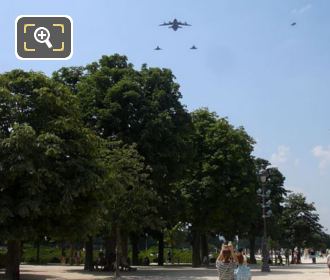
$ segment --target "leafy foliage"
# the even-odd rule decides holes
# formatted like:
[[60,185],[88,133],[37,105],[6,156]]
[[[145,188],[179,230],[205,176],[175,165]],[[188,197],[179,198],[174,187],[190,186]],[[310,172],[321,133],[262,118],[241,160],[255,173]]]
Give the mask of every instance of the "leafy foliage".
[[201,109],[192,113],[194,129],[193,143],[196,151],[190,176],[185,182],[183,190],[187,205],[187,219],[192,225],[202,231],[210,231],[221,232],[229,237],[235,234],[240,230],[243,230],[246,219],[239,219],[251,206],[248,202],[254,191],[254,166],[253,159],[251,155],[254,141],[247,135],[243,128],[235,128],[225,119],[219,118],[215,113],[211,113],[205,109]]
[[97,161],[97,148],[94,144],[95,138],[91,131],[84,127],[80,119],[77,100],[64,86],[53,81],[42,74],[33,72],[26,72],[19,70],[14,70],[0,76],[0,102],[1,106],[0,115],[1,120],[0,141],[0,189],[1,193],[0,200],[0,235],[18,239],[32,237],[38,228],[49,229],[52,225],[48,223],[57,216],[71,213],[75,206],[76,202],[89,195],[94,189],[99,177],[99,167]]
[[114,143],[109,143],[114,147],[109,147],[104,159],[106,164],[107,173],[104,182],[104,198],[103,198],[105,210],[104,215],[104,220],[105,226],[116,224],[116,226],[123,228],[127,231],[141,231],[143,226],[152,225],[157,211],[156,207],[158,203],[156,193],[151,189],[149,176],[150,172],[149,168],[145,166],[143,157],[137,151],[134,145],[122,145]]
[[[270,191],[269,199],[271,202],[271,208],[272,213],[271,217],[267,219],[268,233],[272,239],[278,240],[281,235],[282,229],[279,223],[279,219],[281,218],[283,210],[283,204],[288,193],[284,186],[285,178],[281,172],[276,168],[271,166],[270,162],[264,159],[256,158],[255,161],[256,174],[260,174],[263,170],[267,170],[268,174],[267,180],[264,184],[266,189]],[[249,231],[249,234],[255,236],[261,235],[263,226],[262,211],[260,199],[255,193],[255,206],[253,210],[253,214]],[[256,185],[256,190],[262,188],[260,180],[257,175],[255,183]]]
[[171,71],[167,69],[148,68],[145,64],[140,71],[135,70],[132,64],[128,64],[126,56],[115,55],[111,56],[103,56],[99,62],[94,62],[86,67],[87,72],[78,85],[78,93],[83,111],[83,117],[88,126],[92,128],[102,137],[120,140],[129,145],[136,144],[136,149],[144,158],[147,165],[151,167],[150,177],[153,189],[161,199],[157,205],[158,211],[163,219],[169,222],[174,216],[171,210],[176,208],[178,199],[174,184],[184,172],[190,149],[189,140],[190,126],[190,117],[180,102],[181,95],[179,91],[179,87],[174,81],[174,77]]
[[281,221],[282,226],[284,233],[283,239],[283,243],[288,246],[296,246],[300,248],[309,247],[313,247],[318,244],[321,240],[323,235],[322,227],[319,222],[319,216],[316,212],[316,209],[313,203],[308,203],[305,198],[303,194],[297,193],[293,193],[288,196],[285,202],[283,213]]

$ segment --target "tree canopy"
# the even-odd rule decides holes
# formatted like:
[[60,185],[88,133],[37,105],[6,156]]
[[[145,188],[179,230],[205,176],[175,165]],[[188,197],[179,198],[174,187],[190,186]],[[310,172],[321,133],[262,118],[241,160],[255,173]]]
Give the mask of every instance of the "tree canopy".
[[76,203],[90,195],[95,189],[101,171],[98,161],[97,138],[89,129],[84,126],[79,117],[79,109],[77,99],[65,87],[42,74],[34,72],[26,72],[19,70],[14,70],[0,76],[0,117],[1,121],[0,134],[0,206],[0,233],[3,238],[17,241],[27,239],[39,234],[38,230],[46,232],[52,228],[51,220],[60,221],[57,217],[70,214],[76,208]]
[[93,236],[102,236],[109,265],[116,246],[126,259],[128,251],[128,238],[131,238],[133,260],[138,261],[139,238],[143,232],[157,239],[159,248],[158,263],[163,264],[164,238],[172,247],[175,243],[174,236],[182,240],[184,236],[189,236],[193,250],[193,266],[201,265],[201,258],[208,257],[209,237],[214,238],[220,234],[231,240],[235,235],[250,239],[251,256],[253,255],[256,238],[262,235],[262,210],[257,192],[261,185],[258,175],[261,170],[268,169],[269,175],[264,187],[270,190],[271,209],[274,214],[268,220],[269,236],[283,246],[294,246],[301,247],[328,242],[330,237],[324,234],[314,204],[308,203],[302,194],[291,193],[284,188],[285,176],[265,159],[255,158],[253,151],[255,142],[243,127],[235,127],[228,120],[205,108],[189,112],[182,103],[180,88],[171,70],[150,67],[143,65],[139,70],[129,63],[126,56],[115,54],[84,66],[60,68],[49,77],[39,72],[15,70],[0,75],[0,237],[7,242],[9,263],[14,264],[6,269],[10,280],[17,280],[21,241],[39,238],[46,235],[56,239],[88,241],[89,268],[93,270]]
[[323,228],[319,222],[319,216],[316,212],[316,207],[315,209],[314,203],[308,203],[305,196],[300,193],[291,193],[285,201],[283,213],[280,222],[282,226],[283,233],[283,237],[282,242],[287,246],[302,248],[307,247],[318,247],[320,243],[324,237]]
[[193,259],[194,265],[199,265],[200,261],[199,244],[199,234],[211,232],[224,234],[229,238],[243,231],[247,224],[245,219],[240,219],[248,209],[255,207],[248,202],[255,193],[254,187],[255,171],[253,158],[251,154],[254,141],[242,128],[234,128],[225,118],[220,118],[214,113],[209,112],[207,109],[200,109],[192,112],[192,118],[194,130],[192,138],[195,152],[191,169],[189,170],[187,179],[183,181],[183,196],[186,202],[186,220],[191,224],[193,235],[193,243],[197,242]]

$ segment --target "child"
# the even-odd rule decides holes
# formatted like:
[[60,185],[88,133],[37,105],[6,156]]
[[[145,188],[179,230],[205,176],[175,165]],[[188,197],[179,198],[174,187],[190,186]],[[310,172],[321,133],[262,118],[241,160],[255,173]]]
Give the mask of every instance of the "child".
[[234,279],[237,280],[249,280],[251,279],[251,275],[250,268],[247,267],[244,263],[244,258],[243,254],[239,253],[237,256],[238,263],[238,267],[235,269],[234,274]]

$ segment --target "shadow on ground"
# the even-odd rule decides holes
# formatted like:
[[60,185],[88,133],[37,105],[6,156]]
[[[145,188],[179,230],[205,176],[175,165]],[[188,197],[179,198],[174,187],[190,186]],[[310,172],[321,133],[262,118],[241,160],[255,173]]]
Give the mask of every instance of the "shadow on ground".
[[[218,279],[217,275],[217,271],[214,267],[206,268],[195,268],[179,266],[171,266],[159,267],[153,266],[151,267],[138,267],[138,271],[126,272],[120,272],[121,279],[134,280],[148,279],[161,280],[173,279],[182,280],[192,280],[201,279],[214,280]],[[21,280],[77,280],[86,279],[90,280],[94,279],[107,280],[113,279],[113,272],[106,272],[98,271],[92,272],[84,271],[82,267],[56,266],[58,267],[46,266],[21,266]],[[272,271],[269,273],[260,272],[259,267],[252,267],[252,274],[254,278],[259,278],[279,275],[282,279],[282,275],[292,275],[296,274],[299,278],[302,273],[303,275],[302,269],[314,270],[318,270],[325,265],[317,265],[303,264],[301,265],[291,265],[288,267],[284,266],[280,267],[271,267]],[[0,269],[0,279],[4,279],[3,277],[4,271]]]
[[[209,268],[201,269],[199,268],[195,269],[187,267],[186,268],[182,267],[175,268],[173,267],[165,267],[163,268],[154,268],[150,269],[146,268],[140,268],[136,271],[132,272],[121,272],[120,275],[122,279],[132,280],[137,279],[153,279],[157,280],[172,279],[182,280],[197,279],[217,279],[217,270],[213,268]],[[302,272],[295,270],[293,270],[290,266],[290,270],[286,269],[277,268],[273,269],[270,275],[278,275],[299,274]],[[110,276],[109,272],[88,272],[76,269],[75,268],[72,272],[83,274],[93,275],[94,277],[99,276]],[[269,274],[258,271],[253,270],[252,274],[256,277],[261,276],[266,276]]]
[[[23,269],[20,274],[20,280],[66,280],[68,279],[59,277],[46,273],[45,275],[45,271],[39,272],[39,274],[38,275],[34,274],[31,274],[31,272],[29,273]],[[4,271],[2,270],[0,270],[0,280],[5,280]],[[37,273],[37,271],[34,272]],[[34,273],[33,271],[32,273]]]
[[[29,275],[22,273],[20,279],[23,280],[68,280],[65,278],[61,278],[49,275],[35,275],[27,274]],[[5,276],[3,274],[1,275],[0,276],[0,280],[5,280]]]

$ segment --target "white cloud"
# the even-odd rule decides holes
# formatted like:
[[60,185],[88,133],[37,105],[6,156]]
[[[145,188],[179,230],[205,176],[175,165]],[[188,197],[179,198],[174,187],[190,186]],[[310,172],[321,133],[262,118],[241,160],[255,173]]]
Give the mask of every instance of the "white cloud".
[[316,146],[312,149],[313,156],[314,155],[319,161],[319,167],[321,171],[325,171],[324,170],[330,163],[330,146],[326,147],[324,147],[320,145]]
[[309,3],[299,8],[293,9],[292,12],[294,14],[302,14],[306,12],[312,8],[312,4]]
[[271,163],[275,165],[283,164],[284,163],[288,161],[288,157],[290,153],[290,147],[284,145],[280,145],[279,147],[278,145],[277,151],[271,155]]

